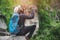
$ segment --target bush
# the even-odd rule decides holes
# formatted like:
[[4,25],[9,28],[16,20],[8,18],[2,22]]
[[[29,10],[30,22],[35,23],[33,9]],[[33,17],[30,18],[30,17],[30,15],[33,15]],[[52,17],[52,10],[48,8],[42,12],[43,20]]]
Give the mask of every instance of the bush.
[[39,12],[39,23],[40,21],[39,26],[40,24],[39,28],[40,27],[38,31],[36,36],[32,37],[31,40],[60,40],[60,23],[59,22],[57,23],[55,19],[56,11],[52,11],[50,15],[49,9],[47,12],[45,9],[40,9]]

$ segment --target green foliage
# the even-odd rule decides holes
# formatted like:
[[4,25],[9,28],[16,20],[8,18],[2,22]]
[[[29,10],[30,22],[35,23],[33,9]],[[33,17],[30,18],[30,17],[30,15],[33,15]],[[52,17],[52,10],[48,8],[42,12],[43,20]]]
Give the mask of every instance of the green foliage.
[[[55,18],[57,13],[56,14],[56,10],[50,11],[51,9],[49,5],[51,0],[39,0],[38,5],[38,9],[39,13],[38,11],[39,15],[39,29],[36,35],[31,38],[31,40],[60,40],[60,22],[59,21],[57,22]],[[13,12],[12,8],[13,10],[13,0],[0,0],[0,11],[1,11],[3,15],[5,15],[7,19],[6,24],[7,22],[7,26],[8,26],[10,18]]]
[[[46,0],[41,0],[41,4],[37,6],[40,7],[38,9],[39,13],[38,11],[39,15],[39,29],[36,35],[31,38],[31,40],[60,40],[60,22],[59,21],[57,22],[55,18],[57,14],[55,9],[51,11],[50,12],[51,9],[49,5]],[[49,1],[50,1],[51,0],[49,0]],[[46,10],[46,8],[47,8],[47,9]]]
[[0,0],[0,11],[4,16],[5,14],[6,19],[7,17],[6,23],[8,27],[9,21],[13,11],[11,6],[12,6],[10,2],[8,1],[10,0]]

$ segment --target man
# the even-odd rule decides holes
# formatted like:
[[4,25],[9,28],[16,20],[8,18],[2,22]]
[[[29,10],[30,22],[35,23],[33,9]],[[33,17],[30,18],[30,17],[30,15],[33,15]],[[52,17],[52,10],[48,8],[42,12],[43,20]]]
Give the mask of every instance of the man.
[[[19,9],[20,8],[20,6],[18,6],[14,9],[14,14],[12,16],[10,20],[10,23],[9,23],[9,31],[11,34],[17,34],[19,32],[20,29],[18,29],[19,28],[18,21],[19,21],[19,13],[21,9]],[[18,9],[17,8],[18,8]],[[17,9],[17,10],[16,10]],[[19,9],[19,10],[18,9]]]
[[36,25],[36,28],[33,34],[34,35],[36,35],[38,30],[39,26],[38,14],[38,10],[36,5],[30,4],[29,7],[29,9],[32,7],[34,11],[34,18],[32,19],[26,19],[25,24],[25,26],[29,26]]
[[[26,40],[29,40],[31,37],[36,27],[36,25],[34,25],[27,27],[25,25],[25,20],[28,19],[33,19],[34,17],[34,10],[32,8],[30,12],[29,12],[24,8],[23,7],[21,11],[20,9],[20,15],[19,13],[20,17],[18,24],[20,28],[22,25],[22,28],[21,28],[19,33],[15,34],[18,36],[20,35],[24,35],[28,33],[30,34],[24,38],[26,38]],[[26,14],[30,13],[29,14],[29,15]]]

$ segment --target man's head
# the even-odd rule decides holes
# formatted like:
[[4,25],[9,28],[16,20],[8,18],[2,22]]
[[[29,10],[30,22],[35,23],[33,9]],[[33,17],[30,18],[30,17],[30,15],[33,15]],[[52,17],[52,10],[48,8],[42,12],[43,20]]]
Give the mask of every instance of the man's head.
[[20,6],[22,7],[21,8],[24,10],[26,10],[28,7],[28,5],[24,4]]
[[19,5],[14,8],[14,12],[21,13],[19,12],[23,12],[23,8],[22,10],[21,5]]
[[14,8],[14,12],[18,12],[19,8],[21,8],[21,5],[19,5]]

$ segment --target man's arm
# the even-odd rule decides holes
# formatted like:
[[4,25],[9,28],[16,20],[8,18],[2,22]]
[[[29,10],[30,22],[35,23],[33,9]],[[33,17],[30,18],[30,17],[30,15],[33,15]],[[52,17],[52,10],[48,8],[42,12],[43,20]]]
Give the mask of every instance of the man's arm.
[[27,19],[33,19],[34,17],[34,11],[32,10],[30,14],[31,15],[21,14],[19,15],[22,16]]

